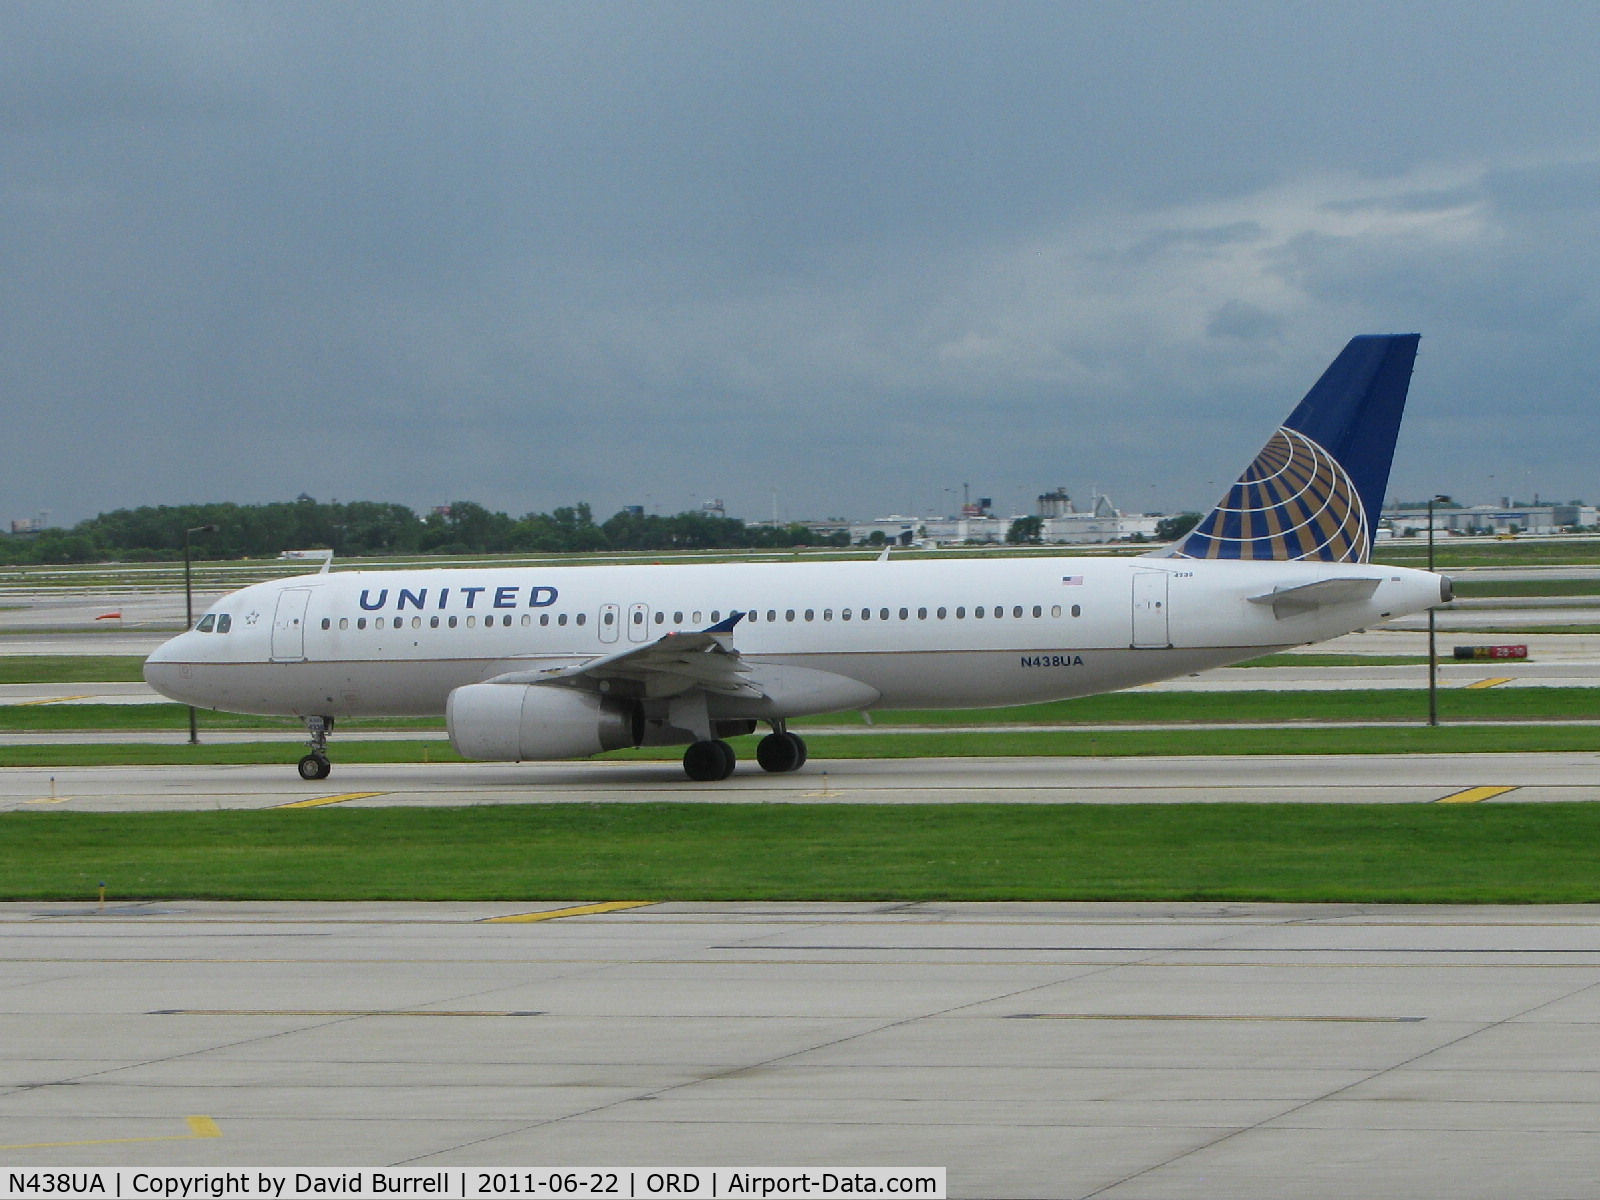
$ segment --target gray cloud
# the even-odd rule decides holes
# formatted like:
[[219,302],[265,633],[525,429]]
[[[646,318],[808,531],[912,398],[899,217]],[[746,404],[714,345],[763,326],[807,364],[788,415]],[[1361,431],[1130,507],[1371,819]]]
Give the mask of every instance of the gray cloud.
[[0,448],[0,517],[48,508],[67,520],[115,505],[314,494],[429,504],[466,496],[518,512],[577,500],[676,508],[714,494],[756,517],[778,499],[790,516],[933,508],[966,479],[1009,507],[1054,484],[1101,485],[1128,507],[1208,504],[1352,332],[1419,329],[1425,336],[1396,489],[1502,492],[1507,475],[1550,492],[1598,494],[1592,463],[1598,148],[1569,141],[1599,115],[1586,53],[1600,19],[1581,6],[1365,5],[975,5],[475,4],[14,5],[0,12],[0,374],[9,420]]

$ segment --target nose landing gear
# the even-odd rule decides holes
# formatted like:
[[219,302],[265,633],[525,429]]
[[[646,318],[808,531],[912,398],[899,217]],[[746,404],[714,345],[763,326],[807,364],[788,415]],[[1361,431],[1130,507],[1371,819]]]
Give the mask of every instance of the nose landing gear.
[[333,726],[333,717],[312,716],[305,718],[309,739],[310,752],[299,760],[298,769],[301,779],[313,781],[327,778],[331,772],[331,763],[327,755],[327,737]]

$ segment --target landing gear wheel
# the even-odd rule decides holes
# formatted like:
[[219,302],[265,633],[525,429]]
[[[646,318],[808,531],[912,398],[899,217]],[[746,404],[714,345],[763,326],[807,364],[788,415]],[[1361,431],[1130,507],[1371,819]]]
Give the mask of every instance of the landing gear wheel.
[[734,771],[736,756],[731,746],[720,740],[702,740],[691,744],[685,751],[683,761],[684,770],[690,779],[703,782],[719,781],[728,778]]
[[300,759],[298,765],[299,774],[304,780],[313,781],[327,778],[331,772],[331,763],[327,758],[314,754],[307,754]]
[[804,740],[797,735],[785,732],[774,732],[761,740],[757,745],[756,755],[758,763],[764,770],[774,773],[785,773],[795,771],[806,762],[807,750]]

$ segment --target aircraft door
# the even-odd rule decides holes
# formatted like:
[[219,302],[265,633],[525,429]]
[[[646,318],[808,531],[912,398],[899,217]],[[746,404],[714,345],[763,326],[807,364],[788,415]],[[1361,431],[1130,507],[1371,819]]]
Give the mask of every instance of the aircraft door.
[[602,605],[600,614],[599,637],[603,643],[615,643],[618,639],[621,621],[620,610],[617,604],[612,603]]
[[305,621],[311,592],[310,588],[288,588],[279,593],[272,628],[271,658],[275,661],[301,661],[305,660],[304,643]]
[[1133,574],[1132,593],[1132,649],[1165,649],[1171,646],[1169,630],[1168,589],[1169,575],[1163,571],[1140,571]]
[[649,605],[642,603],[634,603],[629,606],[627,625],[629,640],[635,642],[646,642],[650,637],[649,614]]

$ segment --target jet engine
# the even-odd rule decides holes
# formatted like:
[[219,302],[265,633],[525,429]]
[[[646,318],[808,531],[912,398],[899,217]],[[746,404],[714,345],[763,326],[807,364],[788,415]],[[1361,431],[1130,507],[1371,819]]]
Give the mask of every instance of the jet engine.
[[636,746],[643,738],[643,716],[636,704],[570,688],[535,685],[486,683],[462,686],[449,693],[446,710],[447,726],[452,747],[465,758],[489,761],[553,760],[582,757],[613,749]]

